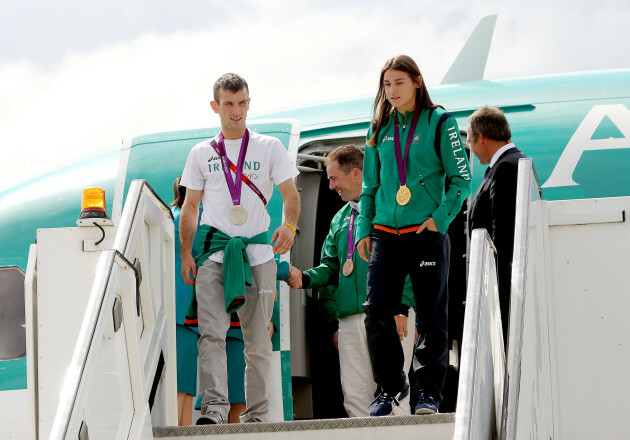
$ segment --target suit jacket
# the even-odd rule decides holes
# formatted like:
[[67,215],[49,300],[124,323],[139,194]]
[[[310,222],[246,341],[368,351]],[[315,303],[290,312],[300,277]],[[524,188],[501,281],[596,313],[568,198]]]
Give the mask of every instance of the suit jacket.
[[519,159],[527,157],[515,147],[504,152],[486,174],[471,204],[469,220],[470,231],[479,228],[486,228],[497,250],[497,271],[499,286],[499,296],[504,337],[504,341],[507,345],[507,332],[509,316],[511,269],[513,256],[518,164]]

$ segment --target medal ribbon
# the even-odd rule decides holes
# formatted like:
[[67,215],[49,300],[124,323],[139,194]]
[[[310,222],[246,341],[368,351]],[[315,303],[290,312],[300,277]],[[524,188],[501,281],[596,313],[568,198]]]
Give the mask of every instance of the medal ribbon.
[[232,181],[223,134],[219,132],[219,143],[218,143],[222,165],[232,200],[234,205],[240,205],[244,160],[248,146],[249,136],[248,130],[246,129],[242,140],[236,168],[236,175],[234,181]]
[[[265,206],[267,205],[267,201],[263,194],[248,177],[243,174],[242,176],[242,180],[261,200]],[[227,161],[231,170],[236,173],[237,168],[236,167],[229,159]]]
[[353,235],[354,225],[355,211],[356,210],[352,209],[349,225],[348,232],[348,260],[352,259],[355,250],[354,239],[354,233]]
[[395,124],[394,137],[396,158],[400,182],[401,186],[406,186],[406,172],[408,155],[413,138],[415,135],[415,130],[417,126],[420,114],[420,111],[416,110],[414,113],[409,133],[406,142],[404,157],[401,157],[401,151],[399,129],[399,124],[397,115],[398,111],[394,114],[395,120]]
[[[228,159],[225,147],[224,140],[222,133],[219,134],[219,141],[218,145],[214,140],[211,140],[211,145],[221,160],[224,173],[234,205],[240,205],[240,199],[242,184],[243,181],[262,201],[266,207],[267,201],[262,193],[248,177],[243,174],[244,160],[249,140],[249,132],[246,130],[242,141],[238,161],[236,166]],[[230,173],[231,169],[236,175],[233,183]]]

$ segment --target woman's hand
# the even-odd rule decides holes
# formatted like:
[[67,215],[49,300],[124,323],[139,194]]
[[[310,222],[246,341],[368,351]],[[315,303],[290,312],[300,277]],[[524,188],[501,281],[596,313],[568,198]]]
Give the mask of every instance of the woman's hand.
[[431,217],[423,223],[420,227],[416,233],[419,234],[425,229],[427,229],[433,232],[439,232],[436,226],[434,219]]

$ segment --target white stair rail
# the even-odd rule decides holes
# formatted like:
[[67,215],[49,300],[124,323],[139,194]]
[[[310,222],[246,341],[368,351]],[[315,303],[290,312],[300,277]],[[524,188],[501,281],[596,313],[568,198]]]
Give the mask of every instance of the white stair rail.
[[[549,226],[547,210],[533,163],[532,158],[519,159],[513,263],[511,281],[510,319],[505,383],[500,436],[502,440],[522,438],[553,438],[553,420],[556,412],[552,396],[552,377],[551,368],[553,345],[549,331],[549,322],[553,321],[547,292],[550,281]],[[522,419],[519,428],[519,415]]]
[[496,415],[501,407],[505,361],[495,259],[496,251],[485,229],[475,229],[471,234],[470,262],[463,333],[462,354],[454,438],[456,440],[471,440],[492,439],[498,436],[499,420]]
[[[551,375],[550,360],[552,348],[547,324],[549,311],[546,294],[549,278],[547,271],[549,250],[548,221],[532,159],[519,159],[515,220],[514,248],[511,281],[510,317],[506,360],[503,349],[502,334],[496,334],[496,323],[500,321],[499,313],[489,313],[499,304],[496,295],[496,266],[490,249],[493,245],[484,230],[474,230],[472,237],[462,359],[455,434],[456,439],[481,439],[498,437],[503,440],[521,438],[545,438],[553,419],[554,407],[551,395]],[[526,368],[527,393],[520,394],[522,368]],[[517,429],[519,411],[527,417],[522,422],[522,429]],[[494,383],[494,391],[489,385]],[[489,318],[491,323],[484,323]]]
[[169,209],[144,180],[132,181],[114,243],[114,249],[102,251],[96,268],[94,282],[82,323],[81,329],[63,385],[51,433],[50,439],[129,439],[152,438],[152,426],[176,425],[177,421],[176,388],[174,275],[170,267],[174,266],[174,235],[172,217]]
[[[515,438],[515,431],[518,414],[518,398],[520,385],[523,327],[527,272],[527,261],[530,203],[532,199],[532,181],[537,183],[533,175],[533,163],[531,159],[520,159],[519,164],[519,179],[517,185],[516,212],[512,278],[510,297],[511,301],[510,308],[511,317],[508,334],[508,351],[507,366],[502,416],[501,439]],[[538,189],[538,199],[540,199],[540,189]]]

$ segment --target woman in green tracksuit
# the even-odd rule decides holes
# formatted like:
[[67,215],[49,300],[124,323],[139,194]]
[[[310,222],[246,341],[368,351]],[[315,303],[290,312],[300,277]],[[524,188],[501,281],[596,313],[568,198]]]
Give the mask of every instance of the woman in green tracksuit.
[[370,416],[391,415],[392,404],[409,393],[406,376],[402,369],[402,355],[393,317],[396,308],[400,303],[405,277],[410,276],[414,291],[419,336],[413,364],[421,393],[414,413],[425,414],[437,412],[448,362],[447,307],[448,298],[447,287],[450,251],[447,229],[471,191],[470,170],[467,157],[455,120],[443,108],[432,103],[418,67],[411,57],[400,55],[387,60],[381,72],[379,86],[373,109],[374,120],[367,135],[363,172],[364,177],[360,203],[361,214],[357,226],[357,250],[362,258],[369,260],[366,302],[364,306],[370,356],[375,381],[383,390],[371,408]]
[[[299,283],[300,271],[293,267],[294,276],[287,281],[292,288],[319,288],[318,295],[333,334],[333,341],[338,349],[341,384],[344,397],[343,403],[349,417],[364,417],[369,415],[369,407],[374,398],[377,387],[373,377],[364,322],[365,314],[362,307],[367,295],[366,286],[368,263],[359,257],[355,251],[356,231],[356,221],[360,213],[359,200],[362,188],[364,154],[356,145],[345,145],[337,148],[326,157],[325,165],[330,189],[338,193],[341,199],[347,203],[334,216],[322,248],[320,265],[303,272]],[[411,282],[407,279],[401,302],[397,307],[395,319],[400,341],[404,354],[404,370],[409,371],[411,364],[415,339],[415,315]],[[410,415],[409,399],[403,399],[395,415]],[[322,288],[324,285],[337,288]]]
[[[344,406],[349,417],[363,417],[368,415],[370,402],[374,399],[376,387],[370,365],[364,321],[365,316],[362,306],[366,299],[366,284],[368,264],[354,253],[350,259],[354,263],[352,272],[343,273],[342,268],[348,260],[348,231],[354,217],[358,215],[358,203],[352,202],[342,207],[332,220],[329,233],[325,239],[321,254],[321,262],[319,266],[304,271],[302,276],[303,288],[320,288],[318,295],[329,325],[338,338],[338,344],[342,390],[344,395]],[[404,368],[408,371],[411,363],[415,332],[415,323],[414,300],[411,282],[407,278],[401,300],[396,311],[397,317],[407,316],[410,321],[403,327],[408,334],[399,333],[400,345],[404,353]],[[395,415],[410,415],[409,401],[401,399],[400,408]]]

